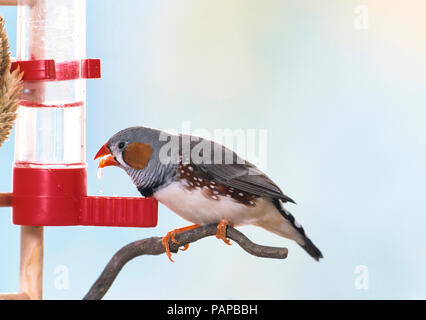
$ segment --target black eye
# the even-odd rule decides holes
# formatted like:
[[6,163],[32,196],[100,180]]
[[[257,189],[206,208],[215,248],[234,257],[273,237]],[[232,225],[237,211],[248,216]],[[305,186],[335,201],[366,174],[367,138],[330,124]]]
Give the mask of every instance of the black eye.
[[123,149],[125,145],[125,143],[124,142],[120,142],[118,145],[119,150],[120,149]]

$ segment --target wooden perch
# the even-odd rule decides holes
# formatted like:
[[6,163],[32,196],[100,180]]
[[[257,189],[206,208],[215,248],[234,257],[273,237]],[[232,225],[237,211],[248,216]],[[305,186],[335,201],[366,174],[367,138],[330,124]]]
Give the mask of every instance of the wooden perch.
[[11,207],[12,205],[12,193],[0,193],[0,207]]
[[3,293],[5,294],[0,294],[0,301],[5,300],[30,300],[30,298],[28,294],[24,293]]
[[0,6],[17,6],[18,4],[18,0],[0,0]]
[[[127,262],[138,256],[145,255],[159,255],[165,253],[165,249],[161,243],[162,237],[153,237],[130,243],[119,250],[112,258],[104,269],[102,273],[82,300],[98,300],[102,299],[109,289],[117,276]],[[232,227],[228,226],[227,231],[227,237],[233,240],[242,248],[250,254],[258,257],[280,259],[285,259],[289,253],[287,248],[268,247],[256,244],[251,241],[243,234]],[[176,253],[180,247],[194,242],[206,237],[216,235],[217,225],[206,225],[177,234],[175,239],[181,244],[178,245],[170,241],[170,251]]]

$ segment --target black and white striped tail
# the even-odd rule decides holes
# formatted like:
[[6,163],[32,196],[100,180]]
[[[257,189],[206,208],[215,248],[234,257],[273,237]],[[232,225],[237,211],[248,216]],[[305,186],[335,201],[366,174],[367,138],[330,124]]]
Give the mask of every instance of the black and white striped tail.
[[283,216],[285,219],[289,221],[292,225],[302,236],[304,243],[304,245],[299,244],[309,255],[317,261],[319,261],[319,259],[323,258],[323,256],[321,252],[306,235],[304,230],[302,226],[296,221],[294,217],[289,211],[284,208],[280,200],[276,199],[273,199],[273,203],[278,210]]

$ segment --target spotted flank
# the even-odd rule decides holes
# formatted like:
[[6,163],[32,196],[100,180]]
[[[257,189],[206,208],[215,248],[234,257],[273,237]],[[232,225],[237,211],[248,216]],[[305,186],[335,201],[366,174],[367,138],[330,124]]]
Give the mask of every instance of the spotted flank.
[[177,180],[184,180],[186,183],[186,188],[189,190],[197,189],[202,190],[204,196],[213,200],[219,200],[221,196],[231,198],[237,202],[251,207],[255,207],[258,196],[229,187],[214,181],[203,172],[197,169],[196,165],[189,163],[184,163],[180,162],[178,168],[178,175]]
[[290,222],[295,229],[300,233],[303,239],[304,245],[300,244],[303,249],[312,257],[317,261],[323,257],[321,251],[313,244],[311,240],[307,237],[303,228],[289,211],[285,209],[281,200],[273,199],[272,201],[274,205],[286,220]]

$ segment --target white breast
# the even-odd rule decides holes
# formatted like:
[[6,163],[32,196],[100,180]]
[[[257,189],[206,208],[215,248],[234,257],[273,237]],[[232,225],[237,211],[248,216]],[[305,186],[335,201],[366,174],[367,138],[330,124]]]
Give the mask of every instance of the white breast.
[[269,205],[262,199],[257,199],[255,207],[249,207],[238,202],[229,197],[216,195],[215,199],[208,197],[203,193],[201,188],[188,190],[185,186],[185,182],[181,181],[173,183],[166,187],[154,193],[154,197],[160,202],[179,215],[183,218],[195,224],[203,225],[204,224],[217,223],[226,218],[233,226],[240,226],[250,224],[255,224],[270,208],[265,208]]
[[263,228],[280,236],[292,239],[303,244],[303,240],[297,230],[293,228],[290,222],[283,217],[270,201],[263,198],[258,198],[255,200],[256,206],[248,206],[241,204],[229,197],[216,195],[217,200],[207,197],[200,188],[188,190],[184,181],[173,182],[173,183],[162,189],[154,193],[155,198],[174,212],[191,223],[201,225],[219,223],[222,219],[226,219],[231,225],[235,227],[252,224]]

